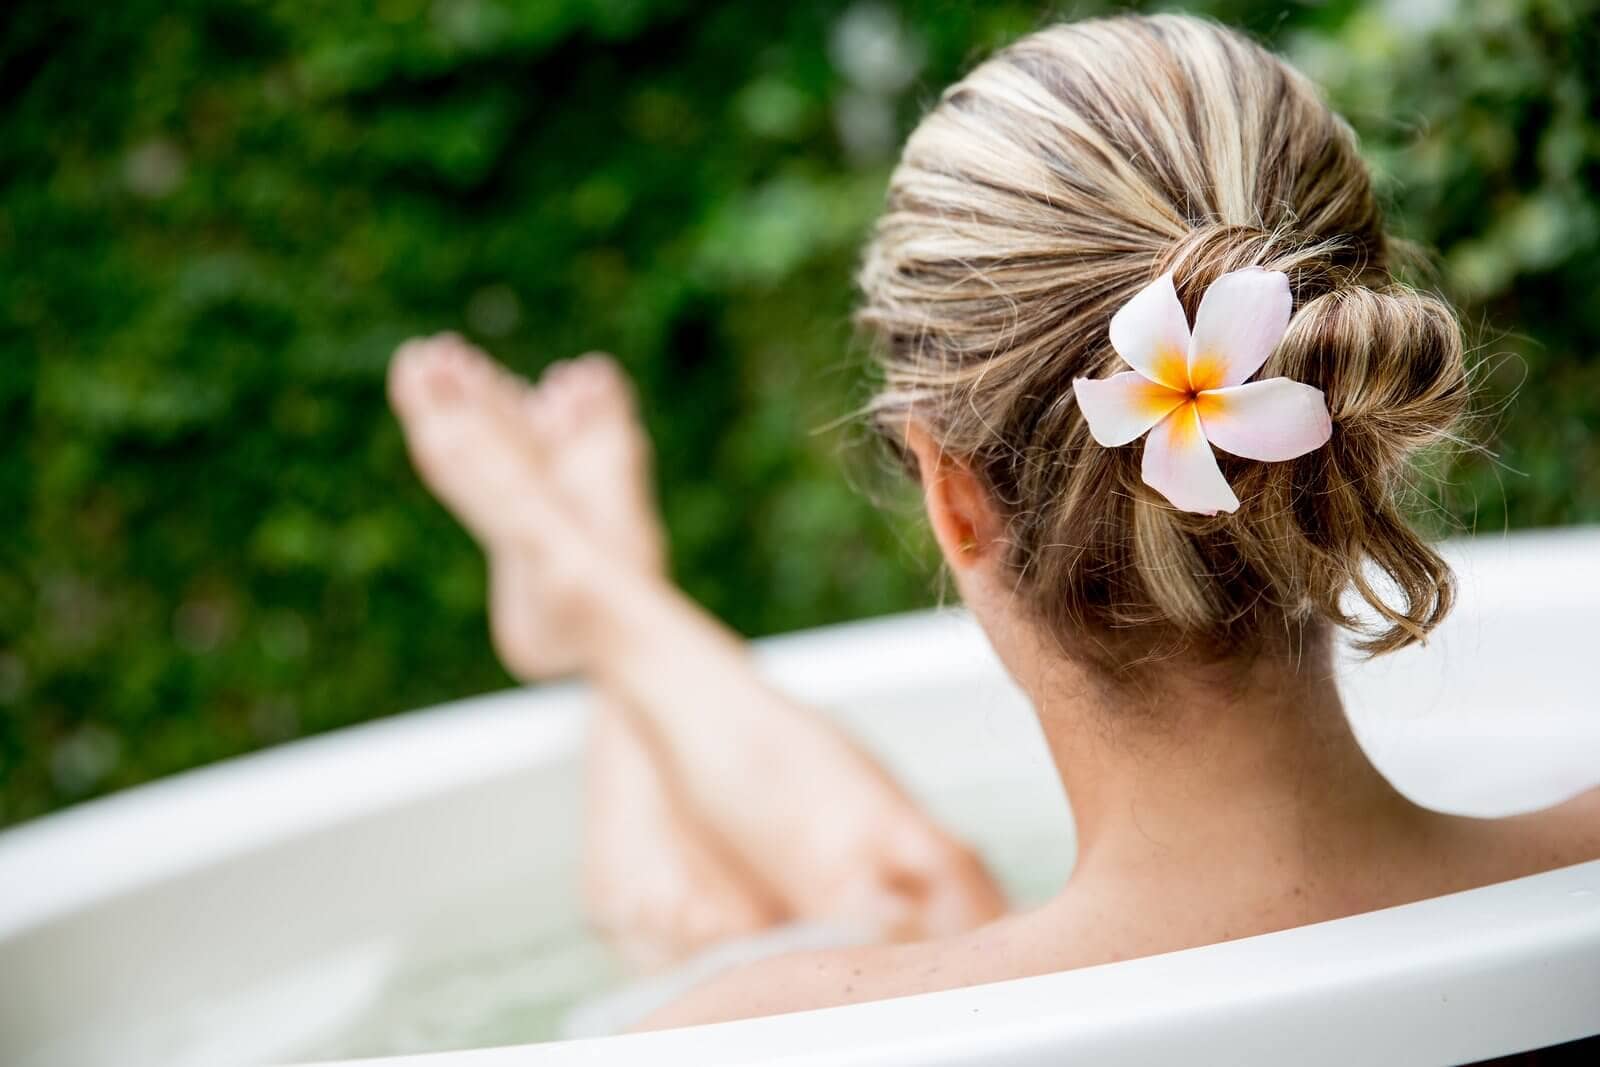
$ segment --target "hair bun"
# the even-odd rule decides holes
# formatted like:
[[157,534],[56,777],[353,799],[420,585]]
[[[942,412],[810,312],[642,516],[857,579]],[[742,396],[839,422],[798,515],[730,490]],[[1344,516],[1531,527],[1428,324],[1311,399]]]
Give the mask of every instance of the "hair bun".
[[[1386,260],[1380,236],[1361,241],[1344,234],[1324,239],[1294,231],[1202,222],[1168,249],[1157,266],[1170,272],[1192,319],[1206,286],[1228,272],[1255,265],[1288,274],[1297,305],[1287,331],[1258,377],[1284,376],[1322,389],[1335,426],[1327,446],[1290,463],[1223,462],[1239,498],[1253,500],[1248,512],[1223,524],[1278,589],[1336,624],[1363,633],[1358,646],[1377,654],[1420,640],[1445,617],[1454,598],[1448,565],[1411,528],[1399,506],[1407,462],[1419,449],[1448,437],[1468,405],[1469,389],[1461,331],[1452,309],[1436,296],[1395,284],[1381,265]],[[1341,604],[1342,593],[1352,587],[1384,622],[1377,629],[1364,625]]]
[[1450,307],[1433,295],[1392,284],[1378,289],[1357,285],[1333,289],[1299,307],[1263,375],[1283,374],[1323,389],[1335,426],[1329,446],[1290,465],[1261,465],[1259,476],[1269,482],[1281,478],[1282,501],[1297,517],[1298,532],[1312,552],[1306,592],[1324,614],[1346,627],[1361,628],[1339,605],[1339,592],[1352,585],[1387,624],[1360,643],[1369,652],[1389,651],[1423,638],[1449,609],[1454,594],[1449,569],[1437,553],[1413,531],[1400,510],[1399,497],[1407,461],[1419,448],[1448,438],[1468,406],[1469,386],[1460,327]]
[[1356,286],[1336,289],[1312,300],[1297,311],[1280,346],[1283,372],[1320,386],[1327,395],[1335,424],[1344,439],[1338,447],[1372,449],[1370,460],[1381,467],[1382,454],[1400,461],[1417,449],[1446,436],[1466,409],[1469,392],[1461,331],[1452,309],[1437,297],[1395,284],[1379,289]]

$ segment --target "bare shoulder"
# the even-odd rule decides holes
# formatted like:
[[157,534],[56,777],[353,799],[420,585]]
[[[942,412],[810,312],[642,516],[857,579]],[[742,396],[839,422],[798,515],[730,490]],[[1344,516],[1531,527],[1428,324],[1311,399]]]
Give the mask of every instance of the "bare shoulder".
[[1564,863],[1569,864],[1600,858],[1600,788],[1591,789],[1564,803],[1534,816],[1551,840],[1553,850]]
[[1600,858],[1600,789],[1593,789],[1548,809],[1481,823],[1492,836],[1489,841],[1491,848],[1480,851],[1480,860],[1494,864],[1493,874],[1496,880],[1530,874]]
[[686,996],[646,1019],[639,1029],[660,1029],[843,1005],[954,988],[1053,970],[1047,957],[1038,952],[1038,942],[1022,933],[1028,924],[1024,916],[1013,916],[957,936],[921,942],[876,945],[788,954],[734,968],[690,991]]

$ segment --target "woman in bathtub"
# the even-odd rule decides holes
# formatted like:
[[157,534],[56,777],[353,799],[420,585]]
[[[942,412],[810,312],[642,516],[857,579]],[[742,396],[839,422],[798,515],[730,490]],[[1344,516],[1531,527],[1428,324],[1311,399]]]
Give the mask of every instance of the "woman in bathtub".
[[1540,814],[1491,821],[1440,815],[1407,802],[1373,769],[1352,737],[1333,678],[1331,648],[1353,594],[1383,621],[1360,639],[1376,654],[1421,641],[1451,607],[1448,568],[1408,526],[1396,503],[1413,453],[1447,436],[1468,402],[1461,333],[1449,306],[1392,281],[1393,252],[1352,134],[1301,75],[1239,34],[1194,18],[1157,15],[1058,25],[1016,42],[949,89],[909,138],[863,260],[859,321],[875,342],[882,382],[870,415],[921,486],[928,518],[961,596],[1036,709],[1077,823],[1078,858],[1070,881],[1043,907],[1012,914],[974,854],[932,822],[877,764],[820,716],[791,702],[759,678],[740,640],[671,584],[650,485],[649,454],[625,379],[605,356],[558,364],[531,386],[451,336],[408,342],[391,366],[391,394],[421,476],[480,541],[490,561],[492,638],[510,671],[526,680],[581,673],[597,694],[589,772],[587,899],[597,922],[642,965],[661,965],[705,946],[797,920],[870,927],[876,943],[772,957],[717,975],[649,1020],[664,1027],[867,1000],[1097,964],[1310,923],[1502,880],[1600,856],[1600,813],[1594,793]]

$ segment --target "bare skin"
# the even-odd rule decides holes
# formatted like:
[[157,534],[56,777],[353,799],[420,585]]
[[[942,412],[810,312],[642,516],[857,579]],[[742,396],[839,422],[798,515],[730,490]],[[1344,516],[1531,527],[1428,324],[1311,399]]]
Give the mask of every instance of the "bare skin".
[[[1004,525],[975,476],[911,423],[906,444],[918,458],[930,521],[960,590],[1013,677],[1033,699],[1058,772],[1070,789],[1079,842],[1079,863],[1058,896],[1034,911],[1000,917],[998,898],[969,853],[939,833],[864,755],[760,682],[735,638],[691,604],[657,569],[612,567],[569,521],[571,506],[549,495],[543,511],[499,503],[479,538],[540,565],[541,604],[560,619],[578,669],[629,713],[665,781],[666,803],[680,802],[783,914],[866,916],[886,932],[921,940],[779,957],[727,972],[655,1016],[646,1025],[664,1027],[843,1004],[1035,974],[1184,948],[1319,921],[1478,886],[1600,856],[1600,792],[1535,815],[1493,821],[1452,817],[1421,809],[1396,792],[1366,760],[1345,722],[1326,647],[1310,648],[1293,663],[1261,663],[1237,686],[1168,664],[1156,714],[1129,714],[1128,699],[1100,689],[1016,608],[1002,554]],[[535,478],[531,498],[544,499],[548,479]],[[494,464],[484,462],[483,484],[495,486]]]
[[1326,643],[1287,663],[1261,663],[1240,686],[1174,667],[1153,711],[1134,711],[1096,685],[1016,609],[999,547],[1005,527],[977,478],[914,424],[907,427],[907,444],[918,459],[930,521],[962,594],[1014,678],[1034,701],[1056,768],[1069,792],[1078,833],[1078,859],[1068,884],[1045,906],[943,939],[776,957],[724,974],[647,1020],[644,1028],[670,1027],[865,1001],[1057,971],[1203,945],[1368,911],[1527,875],[1600,856],[1600,790],[1545,812],[1495,821],[1429,812],[1405,799],[1374,769],[1354,739],[1339,699]]
[[[696,634],[729,684],[715,693],[662,702],[654,683],[613,685],[601,678],[589,754],[584,894],[593,920],[641,967],[661,965],[713,942],[793,919],[825,919],[873,927],[887,936],[922,936],[970,927],[1002,912],[1001,895],[973,856],[922,813],[879,766],[824,719],[782,698],[759,680],[736,639],[679,594],[662,625]],[[649,452],[625,380],[610,359],[597,356],[555,365],[533,389],[450,334],[404,345],[391,365],[390,396],[422,478],[483,545],[490,564],[491,634],[507,669],[528,680],[587,666],[573,577],[605,572],[621,582],[666,591],[663,540],[649,485]],[[857,818],[836,825],[816,819],[806,800],[823,789],[851,806]],[[753,802],[728,805],[728,796],[750,796]]]
[[[571,670],[574,654],[553,606],[561,602],[540,562],[517,551],[515,533],[504,521],[510,501],[523,500],[534,519],[549,502],[552,486],[563,493],[591,474],[590,463],[601,462],[642,475],[649,460],[624,419],[626,433],[596,434],[575,417],[584,413],[588,397],[568,373],[553,376],[544,395],[516,381],[451,335],[402,346],[390,369],[390,401],[402,422],[413,459],[426,482],[485,548],[489,568],[491,635],[502,659],[515,677],[531,680]],[[633,968],[650,971],[715,941],[758,931],[783,918],[776,902],[731,863],[721,847],[670,797],[670,786],[648,746],[613,700],[600,699],[591,721],[586,770],[584,896],[591,918]],[[617,493],[573,493],[578,519],[613,531],[615,560],[644,571],[661,569],[663,558],[659,531],[643,521],[605,524]],[[545,432],[584,435],[583,446],[555,453],[531,487],[531,458],[541,453]]]

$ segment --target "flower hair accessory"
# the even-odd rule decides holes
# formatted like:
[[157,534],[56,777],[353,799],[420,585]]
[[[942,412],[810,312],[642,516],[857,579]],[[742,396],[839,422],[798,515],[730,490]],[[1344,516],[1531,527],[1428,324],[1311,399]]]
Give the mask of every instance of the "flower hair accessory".
[[1287,275],[1254,267],[1221,275],[1205,291],[1191,332],[1170,273],[1162,275],[1121,307],[1110,323],[1112,348],[1134,369],[1103,379],[1074,379],[1074,394],[1094,439],[1106,448],[1127,444],[1149,431],[1142,458],[1142,479],[1179,509],[1209,515],[1237,510],[1240,502],[1221,472],[1211,447],[1257,461],[1287,461],[1320,447],[1331,438],[1332,425],[1322,390],[1282,377],[1246,382],[1264,363],[1285,332],[1293,308]]

